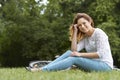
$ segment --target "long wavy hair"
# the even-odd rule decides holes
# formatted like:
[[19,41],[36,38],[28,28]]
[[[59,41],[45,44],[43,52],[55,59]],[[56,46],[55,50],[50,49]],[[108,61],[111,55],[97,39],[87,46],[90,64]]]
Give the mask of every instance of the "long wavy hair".
[[[73,22],[70,27],[69,30],[70,38],[69,36],[70,40],[71,41],[73,37],[73,34],[74,30],[73,25],[77,24],[78,20],[81,18],[83,18],[90,22],[92,27],[94,27],[94,23],[92,18],[88,15],[85,13],[77,13],[74,18],[73,21]],[[77,42],[78,42],[85,37],[85,34],[78,29],[77,38]]]

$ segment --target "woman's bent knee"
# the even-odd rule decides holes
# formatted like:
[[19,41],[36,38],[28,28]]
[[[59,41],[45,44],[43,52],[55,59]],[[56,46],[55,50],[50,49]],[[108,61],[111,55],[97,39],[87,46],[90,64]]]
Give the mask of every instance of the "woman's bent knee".
[[73,51],[70,50],[65,51],[71,53]]

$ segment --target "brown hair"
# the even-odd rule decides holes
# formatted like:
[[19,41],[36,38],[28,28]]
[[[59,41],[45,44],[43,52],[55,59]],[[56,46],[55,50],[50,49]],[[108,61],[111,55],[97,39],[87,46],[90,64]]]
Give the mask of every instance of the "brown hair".
[[[70,42],[72,40],[73,36],[73,25],[77,24],[77,21],[81,18],[83,18],[90,22],[92,27],[94,27],[94,23],[92,18],[88,15],[84,13],[77,13],[74,18],[73,21],[73,22],[70,27],[69,30],[70,38]],[[85,34],[79,30],[78,29],[77,37],[77,41],[79,41],[85,37]]]

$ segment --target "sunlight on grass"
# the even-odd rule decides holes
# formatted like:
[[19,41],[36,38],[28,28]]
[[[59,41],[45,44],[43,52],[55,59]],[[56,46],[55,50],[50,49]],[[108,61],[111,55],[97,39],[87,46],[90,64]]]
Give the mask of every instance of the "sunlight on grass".
[[49,72],[31,72],[27,71],[23,68],[0,68],[0,80],[118,80],[119,78],[120,73],[119,71],[103,72],[85,72],[78,70],[71,70],[65,71]]

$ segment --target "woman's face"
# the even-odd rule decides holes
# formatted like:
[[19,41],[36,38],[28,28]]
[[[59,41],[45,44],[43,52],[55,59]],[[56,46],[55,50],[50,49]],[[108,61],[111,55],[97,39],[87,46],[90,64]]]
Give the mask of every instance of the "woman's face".
[[92,28],[91,23],[84,18],[80,18],[80,20],[79,18],[77,22],[78,28],[79,28],[81,32],[85,33],[90,32],[88,31]]

